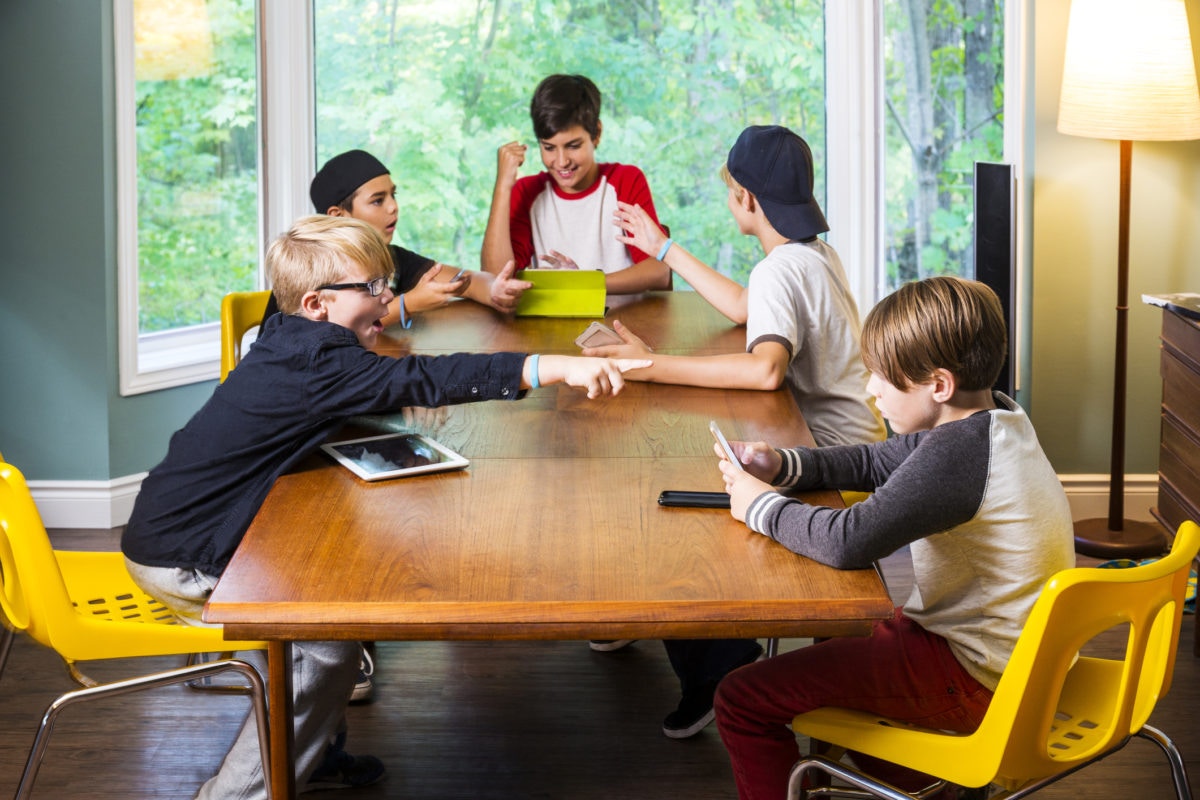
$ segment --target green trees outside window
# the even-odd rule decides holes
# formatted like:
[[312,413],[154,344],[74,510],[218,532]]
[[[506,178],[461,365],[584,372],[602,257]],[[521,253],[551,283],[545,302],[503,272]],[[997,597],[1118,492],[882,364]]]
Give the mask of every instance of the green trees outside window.
[[[532,145],[522,175],[541,169],[528,116],[529,98],[539,79],[552,72],[583,73],[595,80],[604,96],[601,160],[635,163],[646,172],[660,215],[677,239],[723,272],[742,282],[760,256],[756,242],[738,234],[726,208],[726,190],[717,173],[733,140],[746,124],[790,125],[811,143],[817,164],[817,196],[826,197],[825,42],[823,0],[441,0],[313,0],[316,98],[317,165],[338,152],[358,147],[370,150],[392,168],[401,211],[395,241],[439,260],[475,268],[489,207],[497,146],[515,139]],[[205,17],[209,55],[202,68],[162,66],[162,51],[187,61],[178,43],[153,41],[153,23],[138,32],[137,105],[139,329],[144,334],[216,320],[222,294],[255,287],[259,246],[254,0],[138,0],[136,7]],[[1004,0],[887,0],[884,4],[885,108],[885,285],[943,272],[970,274],[972,164],[1002,158]]]
[[1001,161],[1003,156],[1004,0],[903,0],[884,3],[886,53],[885,66],[886,173],[885,204],[885,285],[892,290],[901,283],[938,274],[972,275],[973,167],[976,161]]
[[636,164],[646,173],[660,218],[685,245],[725,273],[743,280],[757,259],[757,243],[739,235],[726,207],[726,188],[717,174],[731,145],[745,125],[775,123],[790,125],[811,143],[818,166],[818,196],[823,196],[825,133],[823,3],[819,0],[698,0],[686,3],[622,0],[448,0],[429,5],[396,1],[316,0],[317,162],[356,146],[370,150],[393,170],[401,212],[394,241],[436,259],[476,268],[494,182],[497,147],[514,139],[530,145],[523,175],[542,169],[529,117],[529,98],[544,76],[558,72],[586,74],[603,92],[603,132],[597,159]]
[[134,5],[138,231],[138,279],[139,333],[153,333],[218,320],[221,297],[229,291],[254,289],[258,267],[258,191],[255,34],[254,0],[138,0]]

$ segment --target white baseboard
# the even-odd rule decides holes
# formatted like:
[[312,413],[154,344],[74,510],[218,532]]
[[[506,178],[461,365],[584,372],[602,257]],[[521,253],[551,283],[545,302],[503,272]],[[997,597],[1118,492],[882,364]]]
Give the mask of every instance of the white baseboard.
[[108,529],[125,525],[132,511],[134,501],[147,472],[105,481],[28,481],[29,488],[46,527],[58,529]]
[[[1093,475],[1087,474],[1059,475],[1070,504],[1073,518],[1077,520],[1108,517],[1108,511],[1110,477],[1107,473]],[[1124,500],[1124,519],[1154,522],[1150,509],[1157,504],[1158,474],[1125,475]]]
[[[145,472],[104,482],[74,481],[30,481],[29,486],[47,528],[108,529],[126,525]],[[1109,475],[1076,474],[1059,476],[1070,503],[1075,520],[1107,516]],[[1126,475],[1125,482],[1125,515],[1127,519],[1152,520],[1150,509],[1156,502],[1157,474]]]

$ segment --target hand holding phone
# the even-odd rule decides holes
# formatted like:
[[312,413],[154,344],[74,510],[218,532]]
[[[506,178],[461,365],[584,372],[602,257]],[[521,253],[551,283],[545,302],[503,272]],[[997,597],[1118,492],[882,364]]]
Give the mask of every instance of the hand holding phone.
[[594,321],[575,339],[575,344],[581,348],[596,347],[624,344],[624,340],[614,330],[599,322]]
[[744,470],[743,466],[737,457],[728,441],[720,429],[715,420],[709,422],[709,428],[714,438],[725,454],[727,459],[740,470]]

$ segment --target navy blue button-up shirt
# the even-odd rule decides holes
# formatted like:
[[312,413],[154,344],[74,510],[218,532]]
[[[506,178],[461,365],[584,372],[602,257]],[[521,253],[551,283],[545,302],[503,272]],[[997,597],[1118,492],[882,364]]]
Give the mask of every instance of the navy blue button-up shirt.
[[515,399],[521,395],[520,380],[525,355],[516,353],[391,357],[377,355],[361,347],[352,331],[335,324],[279,314],[267,320],[245,357],[187,424],[172,436],[166,457],[143,482],[121,542],[126,557],[146,566],[193,568],[219,577],[276,479],[317,447],[351,416],[392,411],[408,406],[431,407],[490,399]]

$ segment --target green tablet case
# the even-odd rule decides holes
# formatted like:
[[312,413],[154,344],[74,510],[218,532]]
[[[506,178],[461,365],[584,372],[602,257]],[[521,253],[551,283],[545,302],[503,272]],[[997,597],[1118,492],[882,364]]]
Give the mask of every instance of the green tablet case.
[[604,316],[606,295],[605,273],[597,270],[524,269],[517,272],[515,278],[532,282],[534,286],[523,294],[515,312],[519,316],[572,317],[592,317],[599,318]]

